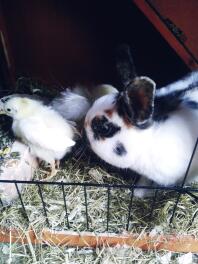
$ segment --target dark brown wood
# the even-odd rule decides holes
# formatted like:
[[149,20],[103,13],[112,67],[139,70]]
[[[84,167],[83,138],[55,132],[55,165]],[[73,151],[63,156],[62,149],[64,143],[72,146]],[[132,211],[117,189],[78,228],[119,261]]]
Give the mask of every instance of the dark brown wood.
[[10,88],[10,86],[13,86],[15,82],[15,68],[13,56],[11,49],[10,44],[8,37],[6,25],[4,15],[2,11],[1,1],[0,4],[0,74],[1,86],[6,86],[2,89]]
[[83,1],[77,0],[72,1],[64,0],[17,0],[19,1],[0,0],[7,30],[9,42],[11,47],[15,64],[15,78],[22,76],[26,76],[39,79],[50,85],[54,84],[59,87],[64,87],[79,84],[94,84],[107,83],[114,84],[117,88],[121,88],[119,82],[115,67],[115,50],[120,43],[127,43],[130,45],[138,73],[142,75],[147,75],[156,81],[159,87],[169,82],[176,80],[188,72],[188,68],[154,28],[152,25],[132,1],[92,0]]
[[38,78],[49,83],[53,83],[59,85],[65,85],[76,84],[76,82],[92,82],[103,77],[108,69],[108,65],[102,63],[103,58],[108,57],[108,44],[104,49],[103,55],[100,42],[103,41],[98,34],[97,30],[92,30],[90,25],[87,20],[86,16],[82,17],[74,8],[75,8],[70,1],[42,0],[43,1],[33,0],[25,1],[27,0],[11,1],[2,0],[4,16],[6,17],[6,24],[10,41],[16,62],[16,75],[19,76],[23,75]]

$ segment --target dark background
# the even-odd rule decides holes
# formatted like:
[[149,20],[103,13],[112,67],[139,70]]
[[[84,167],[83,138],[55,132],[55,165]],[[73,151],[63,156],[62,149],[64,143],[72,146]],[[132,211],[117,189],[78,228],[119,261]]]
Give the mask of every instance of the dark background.
[[114,61],[114,50],[121,43],[128,43],[131,48],[137,69],[138,75],[146,75],[154,79],[157,83],[158,87],[180,78],[190,70],[187,67],[141,12],[135,5],[132,0],[65,0],[19,0],[15,1],[11,0],[0,0],[0,2],[5,22],[15,68],[15,78],[22,76],[28,76],[33,78],[37,78],[48,83],[62,86],[73,85],[80,83],[88,84],[109,83],[117,85],[117,78]]

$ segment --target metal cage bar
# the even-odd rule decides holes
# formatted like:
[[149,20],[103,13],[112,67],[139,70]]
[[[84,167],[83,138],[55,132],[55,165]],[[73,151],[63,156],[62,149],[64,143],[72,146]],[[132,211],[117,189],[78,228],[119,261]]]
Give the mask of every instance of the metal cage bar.
[[39,196],[40,196],[42,204],[45,217],[47,225],[48,225],[48,228],[50,226],[49,221],[47,214],[47,212],[45,204],[42,193],[42,190],[40,184],[37,184]]
[[15,185],[19,198],[23,211],[23,213],[25,217],[28,221],[29,223],[29,218],[25,208],[25,205],[24,205],[22,197],[18,187],[18,185],[15,181]]
[[132,207],[133,199],[134,194],[133,196],[134,189],[132,186],[131,190],[130,201],[128,209],[128,215],[127,220],[126,229],[128,232],[130,220]]
[[197,138],[193,151],[188,164],[185,175],[184,176],[183,180],[180,187],[181,187],[181,191],[180,192],[179,191],[175,202],[175,206],[174,204],[172,215],[170,219],[170,225],[173,221],[173,219],[176,212],[179,201],[183,192],[183,188],[185,183],[188,176],[189,171],[194,157],[197,147],[198,143],[198,138]]
[[149,217],[151,219],[153,215],[154,210],[156,201],[157,200],[158,190],[156,190],[152,201],[151,207],[151,211]]
[[89,228],[88,213],[87,196],[86,185],[85,187],[84,185],[84,192],[85,206],[86,221],[86,227],[88,231]]
[[110,187],[108,187],[107,190],[107,224],[106,229],[108,232],[109,228],[110,214]]
[[68,217],[68,213],[66,200],[66,196],[64,186],[62,183],[61,187],[62,185],[63,199],[64,201],[65,215],[67,222],[67,226],[69,230],[70,228],[70,226]]
[[[126,218],[126,230],[129,230],[129,226],[131,219],[133,205],[134,191],[136,188],[140,188],[151,189],[155,191],[155,194],[151,203],[151,208],[149,218],[153,217],[153,212],[156,205],[157,198],[160,191],[178,191],[177,202],[182,194],[189,195],[197,204],[198,200],[198,194],[197,196],[198,189],[193,188],[188,186],[168,187],[155,187],[147,188],[147,186],[125,185],[121,185],[115,184],[105,184],[106,188],[106,199],[107,199],[106,203],[107,207],[106,212],[106,231],[109,231],[109,224],[111,220],[111,216],[114,212],[110,213],[111,209],[110,210],[111,198],[111,190],[116,189],[130,189],[130,198]],[[51,226],[50,225],[48,214],[46,206],[44,199],[42,186],[49,185],[47,184],[54,185],[61,185],[62,195],[64,203],[65,216],[68,229],[71,229],[68,216],[68,212],[67,203],[66,199],[65,186],[78,186],[83,187],[84,193],[84,201],[86,221],[86,228],[88,231],[90,227],[89,218],[89,212],[87,191],[87,187],[98,187],[99,189],[104,188],[104,184],[101,185],[88,183],[72,183],[72,184],[64,182],[48,182],[32,181],[27,184],[33,184],[37,186],[39,195],[41,200],[42,209],[46,220],[47,226]],[[23,181],[7,181],[9,180],[4,181],[0,180],[0,182],[8,182],[12,185],[14,183],[17,191],[23,212],[24,217],[29,221],[28,215],[26,209],[21,193],[19,189],[18,184],[23,183]],[[194,220],[198,213],[198,211],[194,213],[194,214],[189,224],[190,226]],[[173,219],[175,211],[171,214],[171,218]],[[173,206],[173,211],[175,208],[175,203]]]

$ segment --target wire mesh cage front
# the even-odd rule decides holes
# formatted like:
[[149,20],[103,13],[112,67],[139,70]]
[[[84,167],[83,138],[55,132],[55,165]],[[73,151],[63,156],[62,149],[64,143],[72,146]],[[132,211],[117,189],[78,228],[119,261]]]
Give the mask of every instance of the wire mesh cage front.
[[[194,229],[196,225],[197,205],[197,195],[198,189],[191,187],[160,187],[134,186],[123,184],[71,183],[65,182],[21,181],[12,181],[8,184],[14,184],[20,198],[10,208],[2,210],[1,223],[6,226],[21,226],[26,227],[30,224],[39,229],[46,227],[59,230],[86,231],[122,233],[124,230],[140,232],[145,229],[150,230],[156,226],[167,224],[166,229],[171,228],[171,224],[178,230],[189,231]],[[148,188],[154,191],[154,197],[146,199],[136,199],[133,194],[135,188]],[[25,190],[21,193],[18,187],[21,184],[26,184]],[[1,184],[9,181],[1,180]]]
[[[121,178],[121,175],[106,172],[102,167],[85,165],[88,161],[80,160],[67,160],[62,169],[52,181],[41,180],[43,175],[35,175],[35,179],[30,181],[10,180],[0,180],[0,186],[7,184],[7,188],[14,189],[17,193],[17,198],[8,207],[2,199],[0,219],[1,226],[0,233],[0,238],[4,227],[9,230],[21,230],[23,234],[27,234],[27,230],[33,229],[37,235],[45,228],[62,232],[67,231],[72,233],[77,230],[80,235],[82,231],[90,231],[95,234],[106,234],[115,236],[115,234],[126,234],[126,232],[139,234],[164,234],[167,241],[167,234],[177,233],[177,236],[186,234],[190,235],[197,236],[197,226],[198,222],[197,215],[198,211],[197,206],[197,195],[198,189],[196,184],[190,186],[185,184],[197,147],[197,141],[192,154],[189,158],[189,164],[183,179],[179,186],[140,186],[133,184],[129,184],[126,180]],[[138,189],[145,189],[151,192],[151,196],[147,198],[141,199],[134,196],[134,192]],[[187,247],[179,248],[185,252],[189,252],[189,244],[194,241],[187,240]],[[14,231],[7,234],[9,243],[11,235],[15,235]],[[153,249],[158,248],[158,243],[155,240]],[[90,246],[89,242],[85,241],[84,246]],[[57,245],[60,246],[62,241],[58,240]],[[98,236],[95,241],[98,246]],[[33,236],[32,245],[35,239]],[[176,246],[175,251],[179,251]],[[95,239],[92,236],[91,241]],[[173,247],[167,249],[173,250]],[[163,245],[160,240],[159,244]]]
[[[40,229],[47,227],[55,229],[78,231],[112,232],[116,233],[120,233],[124,231],[134,231],[139,233],[143,230],[151,230],[157,226],[163,227],[167,231],[174,227],[178,231],[197,233],[196,226],[198,209],[197,211],[198,189],[196,184],[190,186],[185,184],[197,148],[198,140],[197,140],[182,182],[177,186],[141,186],[134,184],[129,184],[118,175],[112,176],[101,169],[96,167],[86,170],[83,165],[78,160],[66,167],[54,181],[36,180],[12,180],[0,179],[0,185],[8,184],[7,188],[14,188],[19,197],[8,208],[2,201],[1,225],[6,227],[15,226],[26,227],[30,225]],[[144,189],[150,192],[150,197],[142,199],[134,197],[134,191],[138,189]]]

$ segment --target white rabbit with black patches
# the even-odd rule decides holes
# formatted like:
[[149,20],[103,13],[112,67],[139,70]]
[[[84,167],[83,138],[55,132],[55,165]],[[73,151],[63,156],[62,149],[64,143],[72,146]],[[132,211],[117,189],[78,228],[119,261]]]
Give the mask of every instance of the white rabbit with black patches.
[[[102,97],[96,101],[86,115],[85,124],[86,133],[92,149],[98,156],[110,164],[120,168],[128,168],[137,172],[158,184],[166,186],[174,185],[183,180],[198,134],[198,101],[197,97],[198,93],[198,75],[195,71],[195,76],[189,75],[185,85],[179,89],[177,82],[174,90],[174,83],[169,93],[159,92],[155,97],[155,84],[149,77],[137,77],[133,70],[132,60],[127,60],[127,56],[131,57],[126,47],[122,47],[119,54],[121,54],[118,69],[121,69],[120,74],[123,79],[122,81],[125,87],[125,91],[107,95]],[[189,177],[192,181],[198,174],[198,163],[194,161]],[[136,190],[136,196],[143,196],[142,190]],[[194,158],[197,159],[197,153]],[[191,93],[194,95],[192,98]]]

